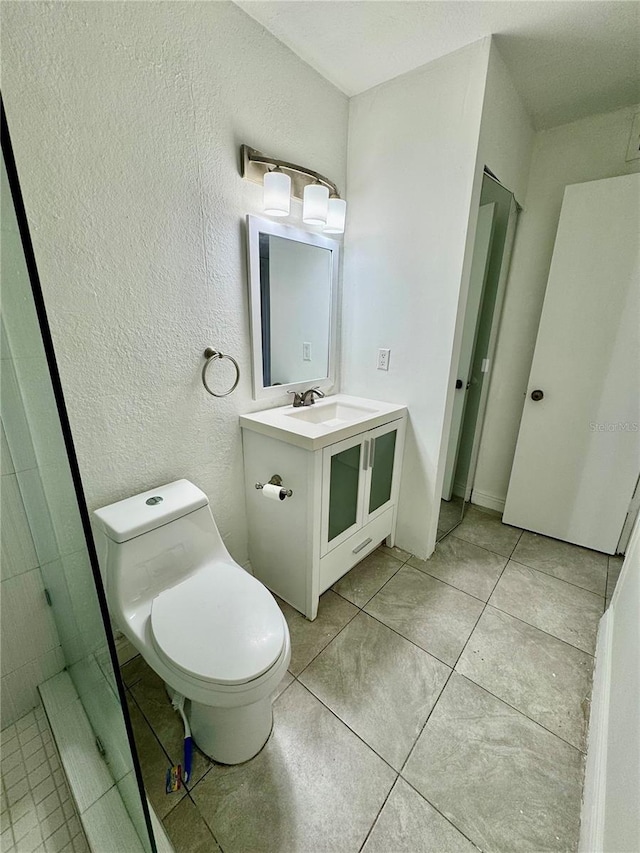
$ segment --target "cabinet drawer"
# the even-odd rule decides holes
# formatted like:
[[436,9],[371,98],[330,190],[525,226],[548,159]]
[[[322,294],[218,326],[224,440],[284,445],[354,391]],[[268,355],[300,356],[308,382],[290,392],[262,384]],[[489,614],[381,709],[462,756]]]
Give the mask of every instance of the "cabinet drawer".
[[319,593],[323,592],[373,550],[391,533],[393,521],[393,506],[355,533],[346,541],[335,548],[320,560],[319,569]]

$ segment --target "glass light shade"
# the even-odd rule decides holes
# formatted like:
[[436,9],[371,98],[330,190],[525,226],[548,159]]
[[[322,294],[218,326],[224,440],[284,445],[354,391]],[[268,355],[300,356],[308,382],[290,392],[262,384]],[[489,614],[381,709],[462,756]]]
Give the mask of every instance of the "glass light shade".
[[323,229],[325,233],[332,233],[339,234],[344,233],[346,214],[346,201],[339,198],[330,198],[328,202],[327,222],[325,228]]
[[264,191],[263,200],[264,212],[273,216],[288,216],[290,211],[291,180],[290,176],[280,171],[271,171],[264,174]]
[[302,216],[304,224],[313,225],[325,225],[327,221],[327,216],[329,196],[329,189],[325,186],[317,183],[307,185],[304,190],[303,197],[303,212]]

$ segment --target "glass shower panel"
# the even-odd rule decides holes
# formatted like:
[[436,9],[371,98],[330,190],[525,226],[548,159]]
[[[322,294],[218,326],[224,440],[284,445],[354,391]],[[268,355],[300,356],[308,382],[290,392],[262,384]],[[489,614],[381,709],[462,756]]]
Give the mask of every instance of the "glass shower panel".
[[12,458],[22,463],[18,483],[68,670],[93,729],[105,750],[105,759],[144,847],[150,852],[154,848],[150,839],[134,767],[134,761],[120,699],[121,695],[113,665],[107,634],[110,629],[103,620],[51,378],[3,157],[1,193],[2,237],[1,254],[2,314],[1,320],[2,374],[1,417],[3,430]]

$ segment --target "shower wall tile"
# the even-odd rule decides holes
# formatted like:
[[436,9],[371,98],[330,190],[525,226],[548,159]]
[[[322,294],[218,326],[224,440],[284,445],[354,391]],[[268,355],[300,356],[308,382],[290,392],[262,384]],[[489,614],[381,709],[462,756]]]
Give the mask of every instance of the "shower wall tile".
[[18,385],[22,391],[24,409],[28,423],[32,425],[31,436],[37,461],[40,467],[53,464],[59,464],[66,456],[57,407],[53,393],[48,366],[43,352],[41,356],[26,358],[15,358],[14,362]]
[[104,628],[101,612],[99,607],[93,575],[86,548],[71,554],[62,557],[62,561],[73,612],[80,634],[84,639],[85,655],[104,646]]
[[2,678],[2,726],[8,725],[36,706],[38,702],[38,684],[64,670],[65,662],[61,647],[58,646],[29,663],[15,670]]
[[56,559],[59,555],[57,541],[43,487],[39,470],[37,468],[17,473],[17,478],[27,517],[38,521],[30,527],[38,560],[41,566]]
[[39,565],[34,543],[29,526],[25,509],[20,491],[17,475],[12,474],[2,476],[0,501],[1,505],[0,531],[1,535],[1,576],[3,581],[34,569]]
[[1,454],[0,472],[2,475],[15,473],[15,470],[3,424],[0,419],[0,432]]
[[[48,591],[52,600],[60,639],[67,655],[69,655],[69,650],[79,633],[79,629],[74,614],[73,607],[61,559],[57,559],[49,563],[44,564],[41,569],[44,585]],[[68,659],[68,663],[74,662]]]
[[2,581],[1,620],[2,654],[2,675],[6,675],[35,660],[60,645],[60,643],[50,607],[46,603],[41,573],[39,569]]
[[0,275],[3,282],[11,282],[11,286],[3,288],[2,312],[6,319],[5,326],[8,333],[8,340],[13,358],[31,357],[35,354],[44,353],[37,316],[32,306],[32,292],[20,237],[17,232],[3,227],[1,234]]
[[87,547],[78,509],[74,485],[70,473],[65,450],[63,450],[57,462],[51,465],[41,465],[40,470],[40,475],[59,549],[61,555],[71,554]]
[[[0,406],[3,424],[15,471],[27,470],[36,467],[37,463],[23,402],[18,383],[13,360],[9,358],[2,361],[2,380],[0,384]],[[3,334],[3,339],[6,345],[6,334]],[[4,331],[4,322],[2,326]]]

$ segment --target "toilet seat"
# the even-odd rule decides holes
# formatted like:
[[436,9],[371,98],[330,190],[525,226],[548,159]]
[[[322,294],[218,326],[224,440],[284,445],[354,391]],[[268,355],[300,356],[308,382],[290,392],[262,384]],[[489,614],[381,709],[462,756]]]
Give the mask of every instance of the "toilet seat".
[[284,619],[272,595],[262,584],[234,563],[217,562],[205,565],[193,575],[154,598],[151,606],[150,623],[152,639],[157,652],[167,664],[199,680],[222,685],[239,685],[257,678],[269,670],[280,657],[285,641]]

